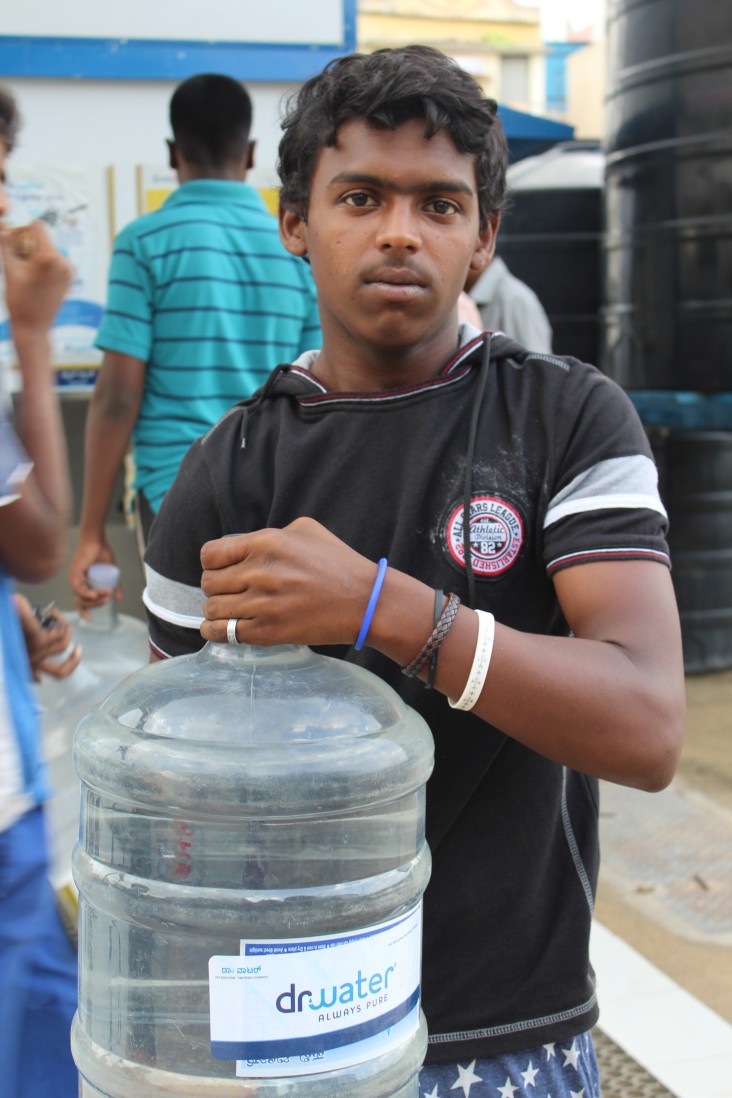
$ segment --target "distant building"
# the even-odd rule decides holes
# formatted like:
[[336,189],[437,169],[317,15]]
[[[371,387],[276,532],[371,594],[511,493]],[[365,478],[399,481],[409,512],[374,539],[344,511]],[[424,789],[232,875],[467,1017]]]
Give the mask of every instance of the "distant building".
[[358,0],[357,48],[365,52],[412,43],[432,45],[452,57],[481,84],[485,93],[511,108],[540,115],[546,112],[545,46],[542,40],[539,6],[527,6],[511,0],[429,0]]
[[605,97],[606,93],[607,69],[606,46],[605,39],[590,42],[567,59],[567,111],[564,119],[574,125],[576,138],[604,139],[606,131]]
[[569,123],[574,127],[576,139],[602,140],[605,134],[606,46],[603,20],[598,20],[578,31],[568,26],[566,38],[546,42],[546,112],[555,119]]

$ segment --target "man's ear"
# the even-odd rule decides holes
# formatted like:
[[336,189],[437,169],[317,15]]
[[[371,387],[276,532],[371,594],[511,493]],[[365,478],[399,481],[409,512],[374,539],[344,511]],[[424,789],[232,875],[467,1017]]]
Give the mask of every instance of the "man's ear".
[[248,143],[246,154],[245,167],[245,172],[253,169],[255,161],[255,151],[256,141],[253,140]]
[[284,246],[291,254],[302,257],[306,256],[308,251],[307,234],[307,224],[303,216],[293,210],[284,207],[280,204],[278,213],[280,238]]
[[170,169],[178,171],[178,154],[175,141],[170,139],[166,139],[166,143],[168,150],[168,160]]
[[487,226],[479,232],[469,269],[474,275],[480,274],[488,265],[494,256],[496,245],[496,240],[501,218],[500,212],[494,212],[489,217]]

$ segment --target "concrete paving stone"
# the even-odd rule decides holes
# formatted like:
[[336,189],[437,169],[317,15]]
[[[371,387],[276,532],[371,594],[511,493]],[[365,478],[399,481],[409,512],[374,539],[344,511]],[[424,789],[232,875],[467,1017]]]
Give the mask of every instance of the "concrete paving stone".
[[600,812],[600,833],[604,875],[626,899],[682,935],[717,944],[732,945],[732,817],[724,808],[678,777],[668,789],[653,795],[608,783],[601,783]]

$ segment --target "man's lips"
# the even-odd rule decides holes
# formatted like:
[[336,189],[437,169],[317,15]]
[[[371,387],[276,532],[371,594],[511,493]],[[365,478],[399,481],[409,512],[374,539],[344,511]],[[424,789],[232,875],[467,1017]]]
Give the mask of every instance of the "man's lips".
[[419,274],[407,268],[383,268],[368,273],[364,278],[365,284],[385,284],[398,287],[410,287],[425,288],[428,282]]
[[419,298],[425,293],[429,282],[416,272],[405,268],[382,268],[368,273],[363,280],[365,287],[383,301],[395,303],[406,302]]

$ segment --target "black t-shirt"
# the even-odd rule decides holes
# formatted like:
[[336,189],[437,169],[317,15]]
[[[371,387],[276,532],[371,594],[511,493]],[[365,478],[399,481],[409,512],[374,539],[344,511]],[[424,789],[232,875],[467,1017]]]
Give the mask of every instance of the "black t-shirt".
[[[309,358],[276,370],[262,391],[233,409],[188,453],[155,521],[146,558],[146,599],[153,645],[164,655],[178,655],[201,647],[200,547],[206,540],[265,527],[283,527],[299,516],[312,516],[357,551],[468,600],[463,533],[466,463],[470,463],[470,538],[478,608],[490,610],[501,623],[529,633],[567,635],[550,576],[557,569],[594,560],[649,559],[668,564],[663,511],[647,439],[631,404],[616,385],[592,367],[569,358],[530,354],[504,336],[493,336],[490,361],[481,368],[483,338],[468,338],[438,376],[411,388],[362,394],[328,392],[307,369]],[[427,789],[427,834],[434,865],[424,904],[423,1004],[430,1031],[429,1061],[493,1055],[570,1037],[594,1024],[598,1013],[587,947],[598,865],[596,781],[551,762],[471,714],[451,709],[444,696],[404,677],[397,666],[373,650],[329,649],[327,653],[358,662],[386,679],[427,721],[435,738],[435,768]],[[468,458],[470,425],[481,369],[488,369],[474,449]]]

